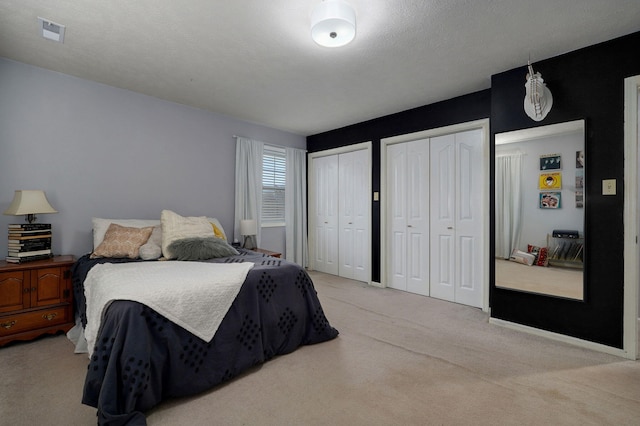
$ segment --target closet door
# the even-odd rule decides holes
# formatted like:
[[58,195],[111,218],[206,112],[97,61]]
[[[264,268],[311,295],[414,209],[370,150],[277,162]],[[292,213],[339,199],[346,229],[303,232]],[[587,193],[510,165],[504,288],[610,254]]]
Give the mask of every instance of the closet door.
[[387,285],[392,288],[407,291],[407,226],[408,222],[406,201],[407,195],[407,177],[406,173],[407,151],[407,143],[387,145],[386,157],[387,161],[387,188],[388,224],[389,224],[387,249],[388,269]]
[[319,271],[331,274],[338,275],[338,201],[337,197],[338,191],[338,155],[314,158],[314,168],[315,190],[313,211],[314,217],[314,268]]
[[455,226],[457,255],[455,260],[456,268],[456,287],[455,302],[477,307],[482,307],[483,301],[483,288],[485,265],[483,261],[484,240],[483,235],[483,220],[485,213],[483,206],[484,184],[485,180],[483,154],[483,132],[479,129],[456,134],[457,163],[456,222]]
[[339,268],[338,275],[347,278],[368,282],[370,267],[369,263],[371,247],[370,243],[369,216],[368,165],[368,156],[366,150],[359,150],[338,155],[339,183],[338,197],[339,201]]
[[388,236],[388,246],[389,272],[387,281],[389,286],[395,288],[419,294],[429,295],[429,207],[429,139],[414,141],[387,146],[387,181],[389,217],[390,228]]
[[430,215],[432,266],[430,273],[431,291],[431,296],[450,301],[455,301],[455,230],[455,137],[453,134],[431,138],[431,211]]
[[474,130],[455,134],[431,138],[431,245],[432,265],[430,274],[431,288],[431,296],[472,306],[482,307],[484,268],[482,260],[483,240],[483,210],[482,202],[484,178],[482,150],[482,130]]

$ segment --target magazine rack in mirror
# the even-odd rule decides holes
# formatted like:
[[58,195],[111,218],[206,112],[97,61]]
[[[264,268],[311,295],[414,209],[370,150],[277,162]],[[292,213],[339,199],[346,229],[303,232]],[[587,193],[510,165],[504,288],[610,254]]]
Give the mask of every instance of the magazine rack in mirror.
[[585,159],[584,153],[585,127],[584,119],[570,122],[496,134],[495,219],[495,287],[579,300],[584,300],[584,189]]

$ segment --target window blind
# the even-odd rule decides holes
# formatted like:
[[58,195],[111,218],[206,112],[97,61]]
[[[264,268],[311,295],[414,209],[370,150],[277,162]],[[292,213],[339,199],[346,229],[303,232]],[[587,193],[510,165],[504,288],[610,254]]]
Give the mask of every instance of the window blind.
[[285,223],[285,194],[286,172],[286,158],[284,149],[267,146],[265,144],[263,154],[262,187],[262,223]]

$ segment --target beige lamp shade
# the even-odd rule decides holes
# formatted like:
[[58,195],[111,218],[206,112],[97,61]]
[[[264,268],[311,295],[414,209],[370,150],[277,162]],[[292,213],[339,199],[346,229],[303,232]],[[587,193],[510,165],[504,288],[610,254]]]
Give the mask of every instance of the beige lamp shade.
[[44,191],[40,190],[16,190],[12,201],[9,207],[4,212],[5,215],[25,215],[27,216],[26,220],[30,223],[36,219],[35,214],[48,213],[58,213],[50,204],[47,199]]
[[244,240],[243,247],[251,250],[255,248],[256,246],[253,239],[257,232],[257,221],[253,219],[240,220],[240,235],[244,236]]
[[241,220],[240,223],[240,234],[244,236],[249,236],[258,234],[257,233],[257,224],[256,220],[252,220],[250,219],[248,220]]

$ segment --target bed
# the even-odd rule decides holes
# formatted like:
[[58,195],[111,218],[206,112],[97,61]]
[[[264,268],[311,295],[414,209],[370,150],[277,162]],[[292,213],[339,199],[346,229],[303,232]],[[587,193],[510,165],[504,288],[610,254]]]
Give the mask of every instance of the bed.
[[[244,249],[237,249],[237,254],[193,261],[171,260],[167,261],[145,260],[138,257],[121,257],[93,256],[94,253],[82,256],[73,267],[74,302],[80,331],[88,331],[93,316],[89,314],[95,295],[84,286],[90,282],[91,288],[105,278],[96,271],[119,272],[118,281],[129,282],[130,271],[148,268],[180,266],[180,274],[185,274],[185,268],[193,269],[222,268],[251,263],[228,308],[222,315],[211,340],[202,340],[199,333],[168,319],[173,318],[171,313],[164,315],[139,301],[115,299],[104,306],[97,332],[88,350],[90,357],[82,399],[83,403],[97,408],[98,424],[119,425],[146,424],[144,413],[165,399],[196,394],[212,388],[276,356],[290,353],[302,345],[309,345],[331,340],[338,335],[325,316],[312,281],[304,269],[294,263]],[[155,287],[147,282],[144,287]]]

